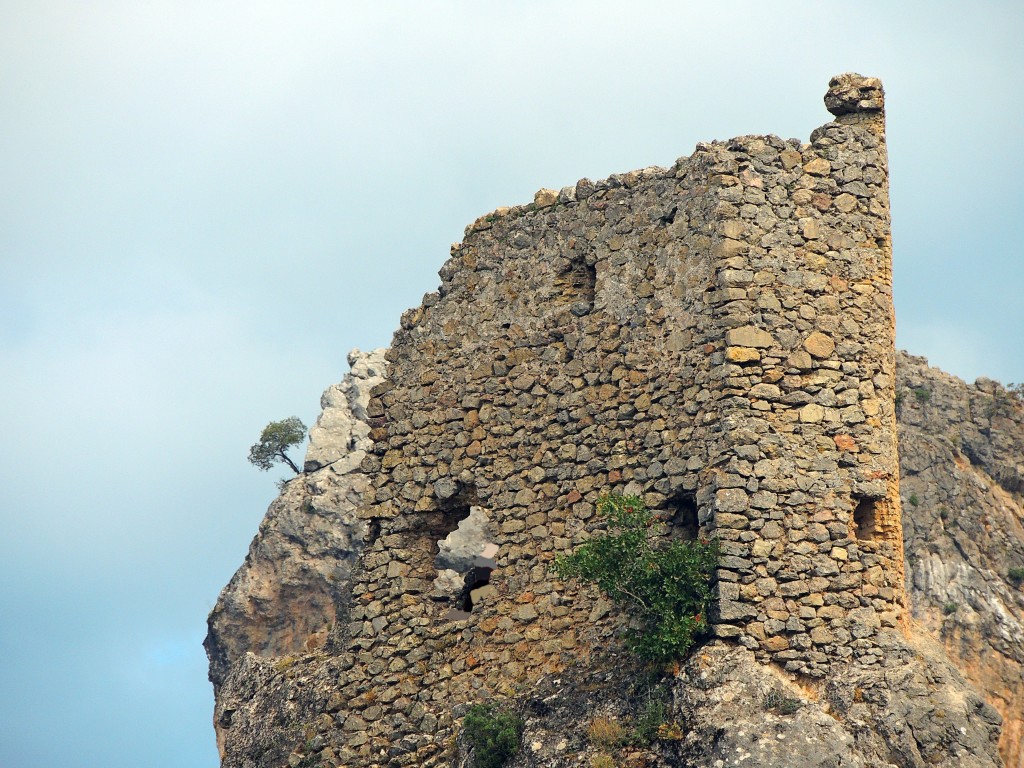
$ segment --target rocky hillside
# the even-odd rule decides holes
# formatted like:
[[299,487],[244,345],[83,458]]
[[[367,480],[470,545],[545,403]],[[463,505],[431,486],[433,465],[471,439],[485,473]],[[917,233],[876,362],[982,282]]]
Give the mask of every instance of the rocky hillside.
[[[898,391],[907,578],[914,618],[908,642],[894,633],[890,657],[882,668],[851,668],[824,684],[811,685],[722,641],[709,642],[666,682],[654,685],[614,649],[607,649],[594,664],[570,667],[527,687],[509,687],[508,701],[524,718],[523,750],[511,766],[657,765],[855,766],[998,765],[995,740],[1002,720],[998,752],[1008,768],[1024,767],[1024,588],[1018,575],[1024,564],[1024,407],[996,383],[982,379],[972,386],[929,366],[924,359],[902,354],[898,358]],[[332,687],[335,658],[322,649],[331,622],[344,606],[346,573],[368,531],[354,514],[364,482],[358,465],[366,446],[365,403],[369,388],[381,381],[384,367],[381,352],[352,356],[353,373],[323,396],[324,413],[312,433],[305,475],[290,483],[268,512],[243,566],[225,589],[211,617],[207,646],[217,698],[216,726],[225,766],[332,765],[330,749],[302,735],[316,718],[333,720],[356,741],[372,705],[354,717]],[[666,725],[637,738],[652,710]],[[467,744],[453,743],[453,761],[467,765]],[[396,754],[416,747],[396,739]]]
[[982,379],[971,385],[928,365],[926,360],[903,353],[898,360],[898,413],[900,425],[901,491],[903,503],[907,578],[914,618],[920,630],[939,641],[955,664],[1004,718],[1000,752],[1009,768],[1024,768],[1024,408],[1019,400],[993,381]]

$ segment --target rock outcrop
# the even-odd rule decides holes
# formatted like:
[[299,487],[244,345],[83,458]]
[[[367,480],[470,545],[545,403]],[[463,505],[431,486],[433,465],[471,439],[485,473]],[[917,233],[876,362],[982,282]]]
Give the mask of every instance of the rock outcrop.
[[922,630],[939,640],[954,663],[1004,718],[1001,753],[1008,768],[1024,768],[1024,408],[1019,398],[991,380],[980,379],[973,386],[927,365],[925,359],[904,354],[898,360],[897,396],[899,401],[901,475],[908,584],[914,618]]
[[[477,219],[441,271],[442,287],[404,316],[385,361],[353,358],[353,373],[324,396],[325,412],[312,432],[305,470],[273,503],[247,558],[212,612],[207,645],[217,700],[215,718],[224,766],[438,766],[473,762],[457,726],[470,704],[493,701],[523,714],[523,749],[509,766],[632,765],[997,766],[1000,710],[1007,723],[999,748],[1008,765],[1020,767],[1021,597],[1013,581],[1021,563],[1022,405],[991,381],[970,387],[909,357],[895,364],[883,90],[874,78],[846,74],[832,79],[825,102],[836,119],[813,132],[809,143],[757,135],[703,145],[668,169],[653,168],[537,194],[534,203]],[[550,563],[603,527],[594,506],[605,492],[638,493],[682,536],[713,535],[722,543],[711,641],[666,677],[655,680],[620,654],[619,636],[629,621],[592,590],[555,579]],[[904,449],[897,458],[897,416]]]
[[[809,685],[757,660],[750,651],[715,640],[700,649],[660,690],[646,682],[644,672],[621,662],[606,664],[602,670],[573,671],[541,681],[522,706],[525,723],[522,754],[508,764],[512,768],[543,766],[554,768],[594,765],[675,766],[694,768],[710,766],[744,766],[748,768],[843,768],[940,765],[997,766],[994,743],[1000,716],[949,667],[939,648],[926,639],[911,644],[895,633],[887,647],[890,663],[883,667],[854,665],[825,685]],[[663,724],[652,744],[643,743],[644,720],[661,699],[666,705]],[[621,734],[618,740],[606,738],[608,732]]]
[[[321,398],[322,412],[311,431],[304,474],[289,481],[270,507],[251,546],[245,561],[224,589],[209,619],[209,632],[204,644],[210,661],[210,677],[217,696],[231,668],[249,654],[266,659],[285,659],[323,647],[336,618],[337,606],[347,598],[349,573],[366,534],[366,522],[356,518],[354,511],[361,503],[369,482],[358,468],[370,445],[365,410],[371,388],[383,380],[385,366],[384,349],[365,354],[355,349],[348,358],[351,370],[341,383],[330,387]],[[217,723],[218,742],[231,717],[230,708],[220,713]]]

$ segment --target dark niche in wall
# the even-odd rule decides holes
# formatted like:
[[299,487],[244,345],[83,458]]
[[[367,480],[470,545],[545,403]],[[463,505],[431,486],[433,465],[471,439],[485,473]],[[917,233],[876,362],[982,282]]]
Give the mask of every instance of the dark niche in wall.
[[577,315],[586,314],[593,310],[596,291],[596,267],[581,258],[576,258],[567,262],[566,268],[555,278],[555,286],[558,296],[558,301],[572,305],[571,311]]
[[666,501],[664,516],[668,525],[671,537],[683,540],[696,540],[699,532],[699,523],[697,503],[694,494],[690,492],[677,492]]
[[463,588],[456,602],[455,609],[466,614],[471,613],[474,607],[474,597],[482,594],[478,591],[490,583],[490,577],[495,565],[494,561],[483,557],[477,557],[471,570],[466,573]]
[[877,537],[877,499],[853,497],[856,504],[853,514],[853,532],[856,539],[863,541],[874,541]]

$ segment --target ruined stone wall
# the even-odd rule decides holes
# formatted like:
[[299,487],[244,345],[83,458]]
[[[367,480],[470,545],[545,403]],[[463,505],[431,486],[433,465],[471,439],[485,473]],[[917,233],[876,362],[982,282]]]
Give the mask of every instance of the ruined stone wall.
[[[345,713],[321,718],[314,736],[346,765],[436,765],[451,734],[453,704],[512,694],[516,686],[612,646],[622,621],[590,590],[554,580],[549,565],[600,526],[594,505],[604,491],[637,493],[671,521],[674,535],[717,535],[723,546],[716,631],[797,672],[822,677],[834,662],[876,658],[874,633],[899,621],[902,601],[902,556],[895,442],[890,245],[881,89],[877,81],[847,75],[832,82],[827,102],[839,120],[815,131],[809,144],[765,135],[703,145],[668,169],[653,168],[538,194],[533,205],[496,211],[473,224],[441,272],[441,289],[405,315],[388,356],[388,374],[367,407],[374,447],[360,468],[372,484],[357,515],[367,523],[366,546],[352,573],[350,602],[329,643]],[[438,548],[474,510],[489,546],[463,584],[442,577]]]
[[[722,544],[713,632],[812,680],[854,661],[863,670],[879,662],[905,607],[895,422],[891,255],[882,93],[879,81],[846,74],[831,81],[826,103],[837,119],[813,132],[809,143],[759,135],[702,145],[667,169],[653,168],[537,194],[533,204],[498,210],[472,224],[441,271],[441,287],[401,319],[382,382],[349,408],[360,429],[353,446],[367,451],[357,469],[346,462],[343,487],[360,491],[325,507],[325,491],[307,483],[308,510],[331,507],[358,540],[344,541],[345,581],[324,586],[334,621],[322,650],[322,622],[305,653],[265,659],[257,639],[231,644],[233,616],[248,622],[254,554],[211,616],[212,677],[219,690],[217,721],[226,765],[276,765],[284,758],[356,766],[437,766],[449,760],[455,721],[465,705],[527,690],[543,675],[616,651],[626,617],[614,611],[593,589],[555,579],[551,563],[601,528],[596,502],[604,492],[637,493],[669,523],[669,536],[716,536]],[[315,474],[340,464],[338,451],[308,464]],[[273,647],[291,653],[301,638],[285,631]]]

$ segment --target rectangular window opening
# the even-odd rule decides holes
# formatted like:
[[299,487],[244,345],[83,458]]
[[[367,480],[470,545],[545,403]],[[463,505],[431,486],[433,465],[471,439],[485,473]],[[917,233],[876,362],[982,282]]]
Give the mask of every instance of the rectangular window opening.
[[853,514],[853,531],[857,540],[866,541],[875,541],[878,537],[877,500],[870,498],[855,498],[856,504]]
[[699,531],[699,523],[697,503],[694,494],[687,492],[681,492],[672,496],[666,503],[667,520],[672,537],[688,541],[697,540]]

